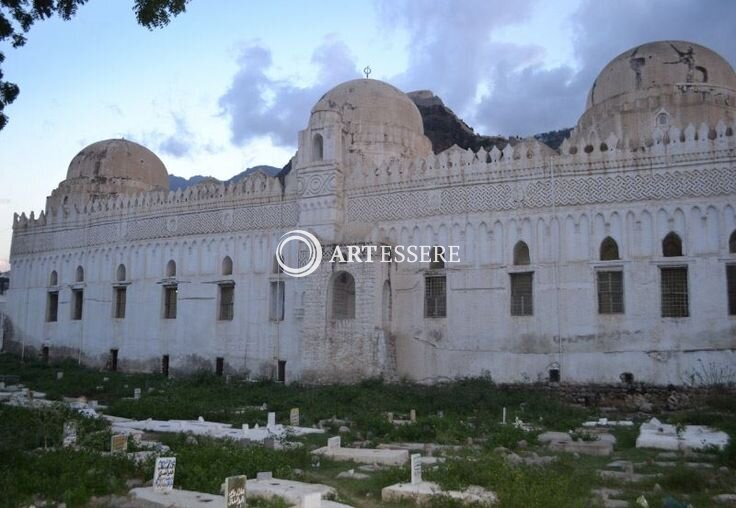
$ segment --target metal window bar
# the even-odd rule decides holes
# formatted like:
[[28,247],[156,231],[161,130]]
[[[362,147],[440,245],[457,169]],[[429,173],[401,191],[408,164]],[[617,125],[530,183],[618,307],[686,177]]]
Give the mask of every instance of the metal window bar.
[[598,301],[600,314],[616,314],[624,312],[623,297],[623,272],[619,271],[600,271],[598,274]]
[[511,316],[526,316],[533,315],[533,272],[527,272],[525,273],[516,273],[510,274],[511,280]]
[[234,315],[234,287],[231,285],[220,285],[220,297],[219,320],[232,320]]
[[442,317],[446,317],[446,276],[429,276],[425,278],[425,317],[433,318]]
[[177,308],[178,286],[168,286],[164,288],[164,319],[175,319],[177,315]]
[[120,319],[125,318],[126,308],[127,292],[127,288],[123,287],[116,287],[115,290],[115,318]]
[[728,301],[728,305],[729,315],[736,315],[736,264],[726,265],[727,275],[727,283]]
[[661,303],[662,307],[661,311],[662,317],[686,317],[689,315],[688,306],[688,292],[687,267],[674,267],[672,268],[661,268]]

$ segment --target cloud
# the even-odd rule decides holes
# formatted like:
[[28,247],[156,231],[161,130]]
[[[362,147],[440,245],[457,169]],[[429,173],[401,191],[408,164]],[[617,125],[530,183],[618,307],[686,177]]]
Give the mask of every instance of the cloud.
[[[732,27],[736,14],[736,1],[714,0],[704,5],[702,0],[621,0],[614,2],[582,0],[565,23],[572,52],[568,61],[551,68],[548,49],[524,40],[504,42],[494,35],[509,27],[524,27],[542,5],[540,0],[518,0],[511,4],[498,0],[437,0],[418,3],[412,0],[375,0],[382,31],[400,31],[407,35],[408,64],[406,70],[388,79],[402,90],[430,89],[480,133],[524,136],[575,125],[584,110],[586,96],[600,70],[620,53],[645,42],[666,39],[689,40],[711,48],[731,62],[736,62],[736,32]],[[257,137],[267,135],[278,145],[295,146],[297,131],[305,126],[309,109],[323,93],[342,81],[358,76],[357,66],[344,43],[329,38],[313,53],[312,62],[318,70],[315,82],[306,87],[296,86],[288,80],[268,77],[274,66],[270,50],[258,44],[243,49],[238,62],[239,69],[229,89],[220,99],[220,105],[230,120],[232,142],[240,146]]]
[[327,90],[339,83],[359,76],[355,63],[346,45],[342,42],[333,38],[328,38],[313,53],[311,61],[318,71],[316,81],[308,86],[298,86],[285,79],[275,79],[268,76],[273,63],[270,50],[256,44],[243,48],[238,60],[239,69],[230,87],[219,102],[224,114],[229,117],[233,143],[242,146],[258,136],[270,136],[274,143],[281,146],[295,146],[297,131],[306,125],[311,107]]
[[136,140],[153,151],[173,156],[179,158],[186,157],[200,150],[210,151],[211,147],[211,143],[200,147],[183,114],[172,112],[171,114],[174,124],[174,132],[170,134],[166,134],[160,130],[149,130],[138,133],[126,133],[124,137],[132,140]]
[[168,136],[158,144],[159,149],[164,153],[177,157],[182,157],[191,153],[194,145],[194,136],[188,127],[184,118],[180,115],[172,113],[174,118],[175,126],[175,130],[174,134]]

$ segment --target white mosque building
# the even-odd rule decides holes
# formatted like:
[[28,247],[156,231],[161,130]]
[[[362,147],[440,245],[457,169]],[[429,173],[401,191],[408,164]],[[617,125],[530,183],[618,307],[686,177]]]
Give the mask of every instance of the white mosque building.
[[[730,64],[712,50],[690,42],[662,41],[634,47],[609,62],[592,85],[585,110],[571,136],[557,151],[533,139],[477,153],[455,147],[434,155],[417,107],[405,93],[379,80],[359,79],[335,86],[314,105],[289,171],[274,178],[258,171],[233,184],[206,184],[169,192],[167,168],[153,152],[129,140],[104,140],[86,147],[71,161],[66,177],[51,194],[42,213],[15,215],[11,253],[12,276],[7,294],[4,348],[47,359],[70,356],[88,365],[130,371],[185,373],[200,369],[292,382],[348,382],[370,377],[405,378],[421,381],[490,374],[498,382],[561,381],[567,383],[638,381],[657,384],[685,384],[714,371],[736,377],[736,74]],[[274,256],[281,235],[298,228],[319,238],[325,258],[343,244],[459,246],[458,263],[322,263],[313,274],[298,279],[283,273]],[[298,244],[291,243],[285,260],[300,264]]]

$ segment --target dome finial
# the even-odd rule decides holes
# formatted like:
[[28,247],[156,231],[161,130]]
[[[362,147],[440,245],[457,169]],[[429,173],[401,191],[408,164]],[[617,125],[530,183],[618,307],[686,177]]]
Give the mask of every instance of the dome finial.
[[366,66],[363,70],[363,71],[365,75],[366,79],[369,79],[369,75],[370,75],[372,71],[370,67],[371,66]]

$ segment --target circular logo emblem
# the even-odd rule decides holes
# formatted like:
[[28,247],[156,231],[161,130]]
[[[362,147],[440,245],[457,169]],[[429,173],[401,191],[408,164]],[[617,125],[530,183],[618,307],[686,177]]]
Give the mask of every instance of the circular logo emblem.
[[[322,248],[318,239],[312,234],[307,231],[301,230],[293,230],[284,234],[279,241],[276,251],[276,258],[279,265],[286,274],[295,277],[304,277],[314,272],[320,265],[322,258]],[[294,268],[285,264],[283,252],[284,248],[290,241],[298,241],[303,243],[307,246],[309,256],[307,262],[302,266]]]

